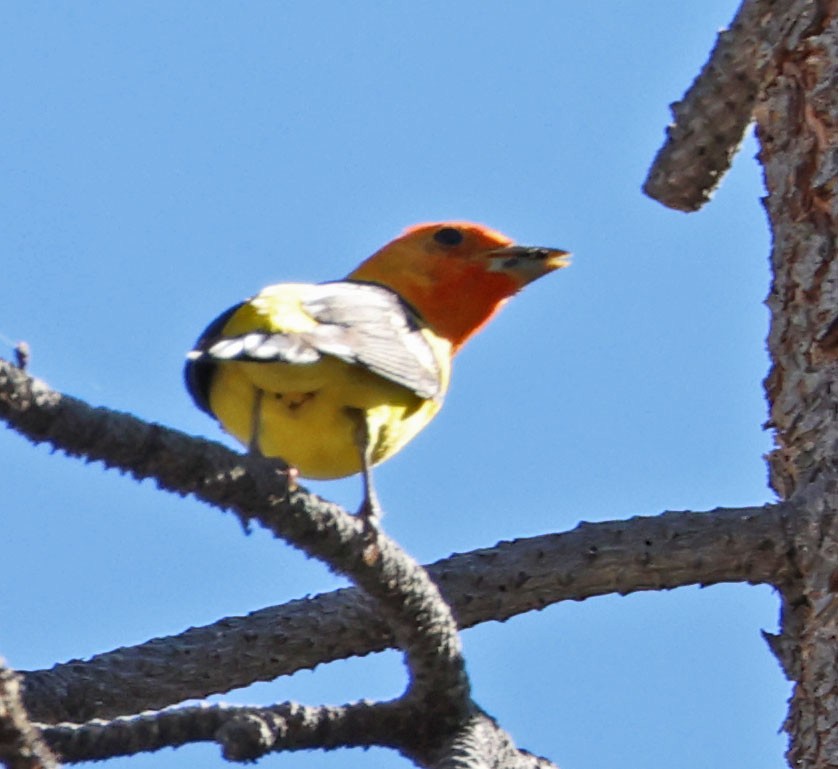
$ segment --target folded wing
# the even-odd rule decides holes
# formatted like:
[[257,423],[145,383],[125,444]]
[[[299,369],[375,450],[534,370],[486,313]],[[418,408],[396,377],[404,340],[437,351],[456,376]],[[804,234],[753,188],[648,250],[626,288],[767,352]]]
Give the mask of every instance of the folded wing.
[[[443,386],[440,365],[422,328],[421,319],[397,294],[379,285],[347,281],[319,284],[286,284],[269,288],[247,302],[232,307],[216,319],[202,334],[188,358],[185,374],[188,389],[198,405],[209,413],[208,394],[213,371],[220,362],[229,361],[300,365],[315,364],[325,356],[331,356],[363,368],[413,391],[421,398],[436,398],[442,395]],[[241,330],[237,321],[246,312],[253,329]]]

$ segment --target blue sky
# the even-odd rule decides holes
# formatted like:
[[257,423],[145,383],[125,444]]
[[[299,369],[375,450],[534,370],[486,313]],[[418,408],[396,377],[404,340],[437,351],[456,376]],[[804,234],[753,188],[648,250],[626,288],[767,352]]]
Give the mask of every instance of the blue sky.
[[[7,3],[0,12],[4,117],[0,124],[0,230],[5,278],[0,283],[0,349],[24,338],[33,348],[31,371],[66,393],[214,439],[227,440],[207,417],[193,407],[180,382],[184,355],[204,325],[221,310],[274,281],[336,279],[410,223],[465,218],[489,224],[527,243],[572,249],[574,266],[528,287],[458,358],[446,406],[431,426],[376,474],[389,532],[424,562],[519,536],[571,529],[578,522],[770,501],[762,455],[770,446],[763,393],[769,243],[755,143],[749,137],[713,202],[696,215],[669,211],[643,196],[639,188],[669,120],[668,104],[682,95],[735,10],[734,2],[674,3],[450,2]],[[746,769],[782,767],[785,738],[778,734],[790,690],[758,632],[776,629],[778,598],[767,588],[723,586],[576,602],[468,631],[463,636],[477,699],[525,748],[549,756],[564,768],[731,765]],[[17,668],[43,667],[339,586],[327,570],[258,531],[246,538],[231,517],[35,447],[3,431],[4,536],[1,653]],[[392,653],[335,665],[227,696],[228,701],[261,703],[294,698],[311,703],[396,695],[405,682],[399,657]],[[289,767],[405,766],[386,750],[354,754],[270,756],[261,765]],[[196,747],[112,763],[119,767],[222,766],[214,747]],[[311,488],[354,509],[361,493],[357,477]]]

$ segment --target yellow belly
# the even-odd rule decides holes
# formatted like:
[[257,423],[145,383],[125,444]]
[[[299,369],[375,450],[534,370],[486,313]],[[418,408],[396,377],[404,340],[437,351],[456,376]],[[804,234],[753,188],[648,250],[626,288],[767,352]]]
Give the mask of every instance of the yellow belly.
[[440,408],[441,400],[422,399],[409,389],[389,381],[361,367],[329,356],[313,364],[256,363],[232,361],[220,363],[213,377],[209,398],[211,408],[225,429],[243,443],[257,447],[264,455],[280,457],[298,469],[304,477],[323,479],[339,478],[361,471],[361,460],[357,443],[357,423],[348,410],[362,410],[366,416],[373,465],[381,462],[397,452],[427,425]]

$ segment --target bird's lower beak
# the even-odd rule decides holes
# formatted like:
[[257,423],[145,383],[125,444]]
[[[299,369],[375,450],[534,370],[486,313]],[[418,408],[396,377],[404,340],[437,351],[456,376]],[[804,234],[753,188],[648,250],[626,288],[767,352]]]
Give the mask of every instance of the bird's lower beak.
[[491,262],[490,270],[507,273],[514,276],[524,284],[528,283],[552,271],[566,267],[571,263],[571,253],[561,249],[513,245],[493,250],[489,255]]

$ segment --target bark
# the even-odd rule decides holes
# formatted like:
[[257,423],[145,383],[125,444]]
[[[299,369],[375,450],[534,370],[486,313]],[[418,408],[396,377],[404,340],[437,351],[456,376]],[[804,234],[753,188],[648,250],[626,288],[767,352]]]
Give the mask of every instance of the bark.
[[697,210],[707,202],[729,167],[750,122],[754,106],[771,52],[773,10],[778,3],[773,0],[745,0],[728,28],[720,33],[715,46],[706,64],[682,100],[670,105],[674,121],[667,129],[667,140],[656,156],[643,187],[646,194],[671,208],[688,212]]
[[[794,576],[789,551],[794,512],[788,505],[715,511],[703,513],[673,512],[621,521],[582,524],[569,532],[519,540],[448,558],[427,567],[462,629],[491,620],[499,621],[564,600],[580,600],[599,595],[731,582],[783,585]],[[243,617],[231,617],[172,636],[98,655],[87,661],[74,660],[46,670],[25,672],[26,704],[35,719],[48,723],[105,718],[169,706],[188,698],[198,698],[315,667],[322,663],[383,650],[396,642],[371,600],[355,587],[258,611]]]
[[768,457],[771,484],[782,497],[796,502],[802,516],[795,527],[794,559],[800,578],[784,591],[781,636],[773,645],[788,675],[796,682],[785,727],[790,734],[789,763],[796,768],[838,767],[838,483],[838,262],[835,258],[835,241],[838,231],[836,189],[838,155],[838,6],[833,2],[790,2],[786,16],[798,19],[796,34],[787,38],[778,51],[755,116],[768,195],[765,204],[774,236],[772,255],[773,281],[768,301],[772,321],[768,343],[773,363],[765,383],[776,446]]
[[[473,741],[455,739],[485,720],[471,698],[456,621],[429,574],[374,525],[292,484],[285,466],[259,456],[238,454],[220,446],[117,412],[93,408],[73,397],[61,395],[15,366],[4,362],[0,364],[0,417],[35,442],[48,441],[54,448],[131,473],[137,479],[154,478],[161,489],[180,494],[190,493],[215,508],[232,511],[245,526],[255,522],[351,579],[374,602],[375,610],[403,652],[409,677],[405,694],[391,702],[314,709],[310,718],[294,719],[285,714],[195,709],[59,727],[46,732],[49,742],[71,761],[128,754],[193,741],[215,739],[231,757],[253,759],[269,751],[293,749],[307,734],[318,740],[306,747],[334,747],[339,745],[378,744],[398,749],[423,766],[443,764],[456,754],[463,766],[489,766],[493,757]],[[518,750],[496,724],[490,731],[506,746],[504,763],[510,767],[531,765],[531,754]],[[386,724],[376,732],[357,720],[361,712],[370,724]],[[324,728],[310,730],[312,722],[324,724]],[[356,735],[351,742],[339,735]]]
[[0,661],[0,762],[8,769],[53,769],[59,765],[51,751],[46,746],[37,730],[31,723],[22,703],[19,676],[9,669]]
[[745,1],[731,29],[721,40],[700,77],[674,112],[677,123],[668,130],[669,140],[650,172],[645,190],[666,204],[687,210],[699,207],[707,198],[716,174],[740,138],[742,110],[737,108],[720,118],[718,94],[736,92],[730,88],[740,81],[743,105],[753,99],[753,111],[768,195],[764,201],[773,235],[771,262],[773,279],[767,303],[772,316],[768,344],[773,364],[764,384],[770,407],[769,426],[775,429],[775,447],[768,457],[771,487],[797,511],[789,529],[792,578],[784,585],[780,636],[768,638],[795,690],[785,727],[791,737],[787,758],[793,768],[838,767],[838,467],[838,265],[835,259],[838,207],[838,4],[832,0]]

